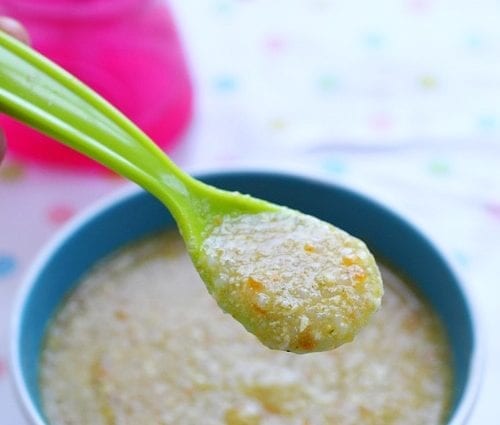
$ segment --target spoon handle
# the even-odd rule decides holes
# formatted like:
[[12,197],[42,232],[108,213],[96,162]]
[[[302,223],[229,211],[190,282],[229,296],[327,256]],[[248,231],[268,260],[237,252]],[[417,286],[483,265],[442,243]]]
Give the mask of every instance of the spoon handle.
[[29,47],[0,31],[0,111],[5,113],[96,160],[110,169],[142,186],[164,202],[174,214],[178,208],[183,208],[187,199],[185,184],[192,184],[195,180],[181,170],[139,129],[122,114],[96,93],[74,77],[46,58]]

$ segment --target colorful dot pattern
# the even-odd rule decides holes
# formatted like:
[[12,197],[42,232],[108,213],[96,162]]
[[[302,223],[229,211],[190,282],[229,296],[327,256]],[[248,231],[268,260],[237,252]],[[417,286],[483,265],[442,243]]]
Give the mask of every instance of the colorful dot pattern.
[[6,361],[0,358],[0,379],[4,378],[6,376],[7,370],[7,366]]
[[1,279],[8,276],[14,272],[16,268],[16,260],[14,256],[9,254],[5,254],[0,252],[0,279]]
[[[450,0],[354,1],[316,0],[265,1],[245,0],[174,0],[170,2],[178,20],[192,68],[193,85],[196,89],[194,122],[172,158],[189,169],[251,166],[311,174],[358,190],[395,209],[430,235],[474,292],[489,324],[499,323],[497,266],[500,250],[500,73],[497,61],[500,44],[500,2],[482,0],[456,3]],[[86,175],[23,163],[10,153],[0,167],[0,306],[8,305],[36,254],[53,235],[85,207],[123,185],[123,180],[110,174]],[[500,394],[500,369],[487,370],[492,379],[485,384],[478,414],[474,412],[469,424],[493,423],[488,411],[497,407],[493,395]],[[7,378],[7,335],[0,334],[0,394],[7,394],[9,400],[0,399],[2,417],[19,417]],[[492,358],[500,357],[500,338],[491,339]],[[8,323],[7,310],[0,309],[0,323]]]
[[55,204],[57,205],[52,205],[49,209],[47,213],[47,217],[50,222],[56,225],[62,224],[69,220],[75,213],[75,211],[73,207],[69,205],[65,204]]
[[11,182],[14,183],[23,179],[25,172],[25,168],[22,163],[16,162],[12,162],[2,166],[0,169],[0,182],[7,183]]
[[[357,0],[345,5],[335,1],[288,1],[285,16],[280,2],[263,6],[260,2],[239,0],[229,1],[214,1],[214,14],[208,14],[203,22],[189,19],[189,14],[198,7],[194,0],[174,2],[174,6],[185,19],[187,33],[203,36],[191,37],[190,49],[194,57],[204,57],[196,64],[212,74],[210,82],[216,93],[246,112],[252,128],[270,143],[286,145],[288,138],[268,132],[267,124],[271,111],[278,112],[290,124],[290,133],[299,132],[303,121],[311,123],[321,135],[317,140],[331,139],[332,147],[338,139],[364,144],[376,137],[381,142],[397,145],[414,143],[415,133],[422,139],[438,140],[442,144],[460,138],[474,144],[477,139],[496,140],[500,135],[500,109],[495,91],[500,82],[496,68],[497,35],[500,18],[494,18],[498,12],[498,3],[480,0],[480,5],[460,5],[460,12],[450,1],[408,0],[396,4],[388,0],[374,3]],[[208,82],[200,80],[200,93],[205,93]],[[222,10],[224,15],[223,28],[219,16]],[[304,143],[310,145],[312,139],[304,137]]]

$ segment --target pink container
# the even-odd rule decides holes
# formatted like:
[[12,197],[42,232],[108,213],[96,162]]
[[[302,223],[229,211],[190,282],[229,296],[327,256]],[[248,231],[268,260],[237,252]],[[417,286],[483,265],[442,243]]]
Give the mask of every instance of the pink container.
[[[184,56],[172,18],[164,2],[152,0],[0,0],[0,13],[16,18],[27,27],[35,48],[75,75],[103,96],[132,120],[160,146],[168,151],[175,145],[190,119],[192,104],[192,91]],[[3,115],[0,122],[7,135],[10,152],[23,158],[47,164],[93,169],[102,168],[97,163]]]

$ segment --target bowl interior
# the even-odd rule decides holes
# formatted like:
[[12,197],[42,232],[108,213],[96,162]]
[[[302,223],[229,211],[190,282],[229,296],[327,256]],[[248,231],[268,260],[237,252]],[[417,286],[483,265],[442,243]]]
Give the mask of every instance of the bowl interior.
[[[451,416],[457,411],[469,384],[476,342],[470,310],[459,283],[447,264],[427,239],[401,218],[374,202],[348,190],[306,178],[280,174],[244,172],[238,173],[212,174],[201,179],[218,187],[250,194],[297,209],[333,223],[365,241],[377,257],[384,259],[397,270],[410,278],[429,301],[443,321],[451,344],[454,366],[455,390]],[[68,292],[94,263],[126,243],[174,225],[169,214],[161,203],[145,192],[137,191],[107,205],[82,219],[41,258],[32,273],[20,301],[14,333],[13,359],[18,387],[30,413],[42,423],[41,405],[38,387],[38,360],[46,325]]]

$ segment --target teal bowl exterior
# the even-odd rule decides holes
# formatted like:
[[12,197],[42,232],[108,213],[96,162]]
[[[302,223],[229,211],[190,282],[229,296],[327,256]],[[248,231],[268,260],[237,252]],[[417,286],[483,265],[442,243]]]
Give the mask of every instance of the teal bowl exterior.
[[[340,227],[364,240],[379,259],[383,259],[396,270],[408,277],[439,314],[445,326],[452,348],[455,385],[453,404],[447,424],[460,425],[466,423],[479,387],[480,379],[481,347],[476,316],[462,285],[446,261],[427,238],[406,221],[383,206],[355,192],[324,182],[300,176],[266,172],[229,172],[202,175],[201,179],[218,187],[250,194],[311,214]],[[115,195],[74,219],[39,256],[23,285],[14,313],[11,354],[14,379],[22,405],[33,425],[46,425],[42,410],[38,385],[39,357],[46,326],[61,302],[93,264],[127,243],[175,225],[169,213],[161,203],[146,192],[134,188]]]

